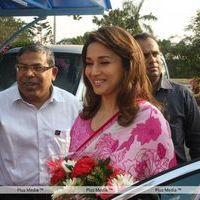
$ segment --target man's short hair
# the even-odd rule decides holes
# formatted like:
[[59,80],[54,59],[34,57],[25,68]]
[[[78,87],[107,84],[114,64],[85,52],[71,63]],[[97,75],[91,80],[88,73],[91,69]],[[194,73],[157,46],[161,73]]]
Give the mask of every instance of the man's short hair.
[[32,44],[22,47],[19,51],[17,55],[17,63],[19,58],[22,54],[32,52],[41,52],[45,53],[47,58],[47,62],[49,66],[55,66],[55,59],[54,54],[51,50],[51,49],[39,43],[36,43]]
[[140,33],[133,36],[135,40],[145,40],[149,38],[150,38],[156,41],[157,43],[157,41],[154,36],[151,35],[145,32],[144,33]]

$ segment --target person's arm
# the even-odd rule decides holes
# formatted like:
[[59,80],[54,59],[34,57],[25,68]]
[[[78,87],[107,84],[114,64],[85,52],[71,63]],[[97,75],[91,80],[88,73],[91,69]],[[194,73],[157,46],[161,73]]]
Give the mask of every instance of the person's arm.
[[199,107],[200,107],[200,91],[198,94],[194,94],[195,99]]
[[190,82],[192,91],[198,105],[199,107],[200,105],[200,77],[198,78],[191,79],[193,80]]
[[184,125],[186,135],[185,139],[186,145],[189,149],[189,152],[192,159],[194,159],[200,157],[200,111],[199,109],[196,101],[192,94],[188,91],[186,90],[184,95],[185,95],[185,118],[185,127]]

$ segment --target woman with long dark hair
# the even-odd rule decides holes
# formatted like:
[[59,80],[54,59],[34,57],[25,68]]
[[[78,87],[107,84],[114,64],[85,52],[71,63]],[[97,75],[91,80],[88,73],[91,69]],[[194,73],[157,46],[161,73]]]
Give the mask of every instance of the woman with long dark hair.
[[176,160],[169,125],[157,107],[158,105],[151,94],[151,87],[147,78],[144,58],[141,50],[137,43],[129,33],[118,27],[103,27],[95,31],[90,33],[84,46],[82,54],[83,60],[83,76],[86,89],[85,99],[82,112],[73,125],[71,132],[70,152],[76,152],[76,156],[89,155],[98,159],[103,159],[110,157],[112,164],[129,173],[133,176],[135,180],[141,180],[176,165]]

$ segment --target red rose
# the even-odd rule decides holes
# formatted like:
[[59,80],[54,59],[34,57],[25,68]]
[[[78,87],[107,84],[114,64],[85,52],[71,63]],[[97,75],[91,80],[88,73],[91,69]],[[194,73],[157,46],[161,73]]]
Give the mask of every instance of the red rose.
[[49,168],[49,172],[52,176],[51,175],[51,179],[50,181],[51,185],[55,185],[59,182],[65,178],[66,174],[61,165],[61,164],[63,161],[63,159],[58,159],[60,160],[52,161],[48,162],[47,164]]
[[90,173],[96,164],[96,163],[93,159],[88,156],[86,156],[82,157],[80,160],[79,159],[76,163],[72,171],[72,177],[76,177],[85,175]]
[[66,175],[64,170],[60,168],[60,170],[59,168],[54,175],[53,173],[53,177],[52,175],[50,182],[51,182],[51,185],[55,185],[59,182],[64,179]]

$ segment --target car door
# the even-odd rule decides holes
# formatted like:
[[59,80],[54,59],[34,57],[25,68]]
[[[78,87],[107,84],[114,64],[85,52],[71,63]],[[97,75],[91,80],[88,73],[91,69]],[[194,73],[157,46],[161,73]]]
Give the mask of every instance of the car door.
[[180,166],[179,166],[171,170],[168,170],[146,180],[140,182],[128,188],[121,194],[115,196],[111,200],[127,200],[125,199],[134,200],[200,200],[200,159],[188,163]]

